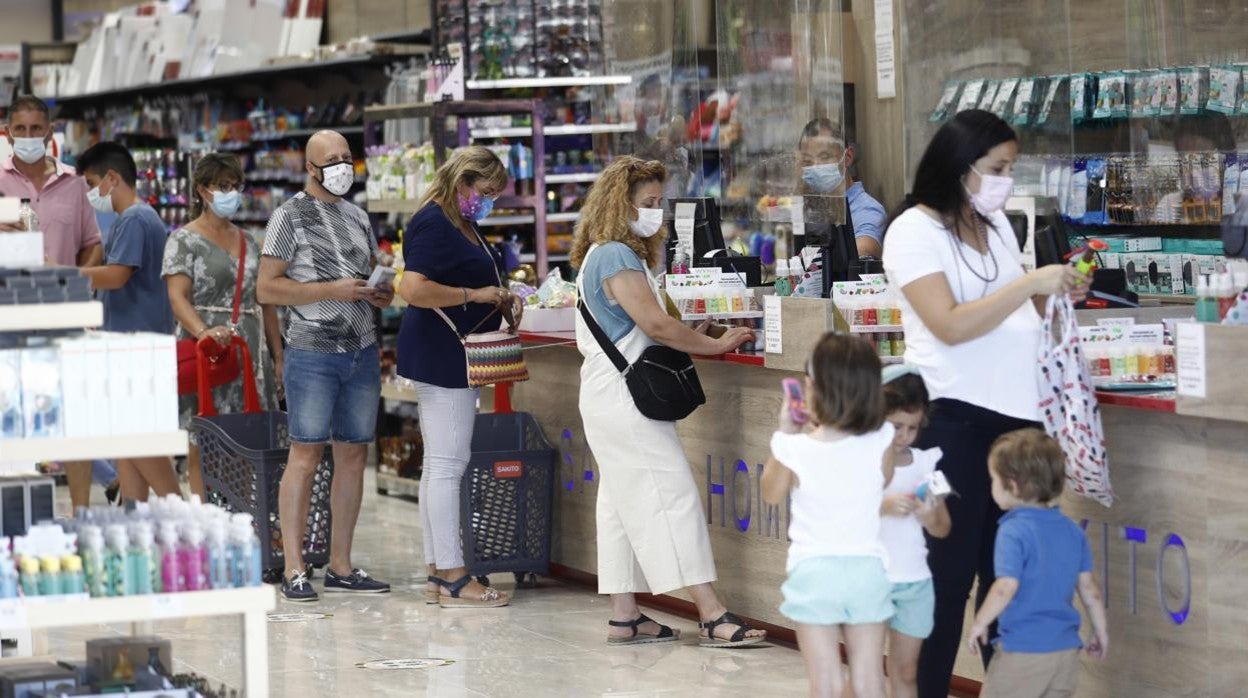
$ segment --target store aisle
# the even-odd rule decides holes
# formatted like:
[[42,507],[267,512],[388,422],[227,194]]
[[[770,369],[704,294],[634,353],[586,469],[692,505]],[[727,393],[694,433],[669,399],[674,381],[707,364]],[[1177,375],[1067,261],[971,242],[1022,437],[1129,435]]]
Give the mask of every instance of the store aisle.
[[[419,519],[414,501],[376,495],[370,471],[358,534],[356,564],[394,585],[395,593],[379,596],[324,595],[318,604],[279,603],[277,613],[325,613],[331,617],[301,622],[269,623],[271,695],[297,697],[340,695],[362,696],[515,697],[623,695],[642,696],[792,696],[806,693],[805,675],[798,651],[776,646],[714,651],[696,647],[696,623],[647,610],[649,616],[683,630],[686,639],[679,643],[618,648],[605,646],[607,602],[588,590],[542,579],[542,588],[519,591],[511,607],[493,610],[449,610],[423,604]],[[153,633],[172,640],[176,672],[191,671],[232,687],[241,684],[240,620],[233,618],[201,618],[157,623]],[[85,639],[128,632],[125,626],[73,628],[49,633],[49,652],[58,657],[83,657]],[[451,660],[447,665],[411,670],[364,669],[357,665],[375,660],[418,658]],[[511,590],[510,574],[491,579],[498,586]],[[92,501],[103,501],[103,492],[95,489]]]

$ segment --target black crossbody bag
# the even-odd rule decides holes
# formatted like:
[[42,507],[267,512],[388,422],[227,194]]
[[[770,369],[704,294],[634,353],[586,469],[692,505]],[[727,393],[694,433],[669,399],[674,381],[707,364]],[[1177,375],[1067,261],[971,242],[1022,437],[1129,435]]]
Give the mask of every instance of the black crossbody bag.
[[660,421],[676,421],[684,418],[707,401],[691,358],[686,353],[658,344],[646,348],[636,362],[629,365],[614,343],[605,334],[593,318],[582,299],[578,304],[579,310],[590,331],[602,349],[625,378],[627,386],[637,408],[644,417]]

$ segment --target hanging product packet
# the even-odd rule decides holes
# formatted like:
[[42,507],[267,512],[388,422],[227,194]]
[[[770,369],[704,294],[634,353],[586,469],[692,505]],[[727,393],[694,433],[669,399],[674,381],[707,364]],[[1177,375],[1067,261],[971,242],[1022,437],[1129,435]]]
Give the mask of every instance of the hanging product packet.
[[991,108],[992,113],[1008,122],[1009,118],[1009,108],[1012,101],[1019,82],[1017,78],[1012,78],[1001,81],[998,91],[993,101]]
[[1070,76],[1070,109],[1071,119],[1076,122],[1088,119],[1091,114],[1089,107],[1089,96],[1093,91],[1093,77],[1089,74],[1077,74]]
[[1001,82],[997,80],[986,80],[984,90],[980,98],[976,108],[987,111],[991,111],[996,95],[1000,88]]
[[1241,71],[1239,66],[1228,65],[1215,67],[1210,70],[1209,83],[1209,92],[1206,106],[1208,110],[1226,114],[1234,114],[1238,112],[1239,106]]
[[946,81],[945,86],[939,101],[929,118],[929,122],[939,122],[943,121],[950,116],[950,110],[954,105],[956,99],[962,84],[960,81]]
[[1178,73],[1179,87],[1179,113],[1185,115],[1198,114],[1204,108],[1208,90],[1208,68],[1193,67],[1180,69]]
[[959,112],[975,108],[978,104],[983,91],[985,80],[977,79],[965,83],[961,94],[956,111]]
[[1092,115],[1096,119],[1123,117],[1128,115],[1128,105],[1126,95],[1126,76],[1121,72],[1115,71],[1098,75],[1096,80],[1097,86],[1097,94],[1096,105]]
[[1038,78],[1023,78],[1019,82],[1013,104],[1011,121],[1014,125],[1021,126],[1028,125],[1036,108],[1035,100],[1038,93],[1037,88]]
[[1035,121],[1036,125],[1041,125],[1047,122],[1060,89],[1061,85],[1067,81],[1067,76],[1059,76],[1048,77],[1044,98],[1037,113]]
[[1128,78],[1131,98],[1130,105],[1130,117],[1135,118],[1144,118],[1157,115],[1153,104],[1154,76],[1153,71],[1135,71],[1130,73]]
[[1153,83],[1151,97],[1153,115],[1162,116],[1174,115],[1178,107],[1178,75],[1173,69],[1154,71],[1152,78]]

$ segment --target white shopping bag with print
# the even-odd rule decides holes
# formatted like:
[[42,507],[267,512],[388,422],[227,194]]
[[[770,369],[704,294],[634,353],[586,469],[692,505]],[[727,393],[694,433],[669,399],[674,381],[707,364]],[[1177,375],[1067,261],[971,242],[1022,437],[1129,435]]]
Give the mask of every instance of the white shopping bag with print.
[[1049,297],[1044,319],[1039,356],[1040,406],[1046,432],[1060,443],[1066,455],[1066,475],[1069,488],[1076,493],[1091,498],[1108,507],[1113,501],[1101,415],[1095,393],[1080,345],[1077,321],[1073,305],[1067,295]]

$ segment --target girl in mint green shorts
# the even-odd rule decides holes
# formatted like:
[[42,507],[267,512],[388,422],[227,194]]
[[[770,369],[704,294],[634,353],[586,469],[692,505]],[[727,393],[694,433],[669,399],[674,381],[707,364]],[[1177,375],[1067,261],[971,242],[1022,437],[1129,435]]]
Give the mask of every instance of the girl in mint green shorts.
[[885,422],[879,360],[869,343],[849,335],[827,334],[818,342],[808,366],[805,392],[809,419],[794,419],[787,403],[781,411],[780,427],[771,440],[772,455],[762,474],[763,500],[778,505],[790,497],[789,551],[781,612],[794,621],[813,696],[841,696],[844,690],[839,645],[842,635],[848,650],[850,681],[857,698],[885,698],[882,662],[886,624],[894,613],[880,532],[880,509],[886,472],[892,469],[893,426]]
[[894,426],[895,434],[892,444],[892,467],[885,470],[886,484],[881,512],[881,537],[889,559],[888,578],[892,585],[892,602],[894,609],[889,640],[888,675],[892,698],[909,698],[917,695],[917,668],[922,643],[933,629],[935,596],[929,568],[924,530],[935,539],[947,536],[952,524],[943,497],[917,497],[918,488],[934,473],[942,455],[940,449],[917,450],[911,448],[926,418],[928,395],[922,378],[907,367],[894,367],[885,370],[884,396],[887,422]]

